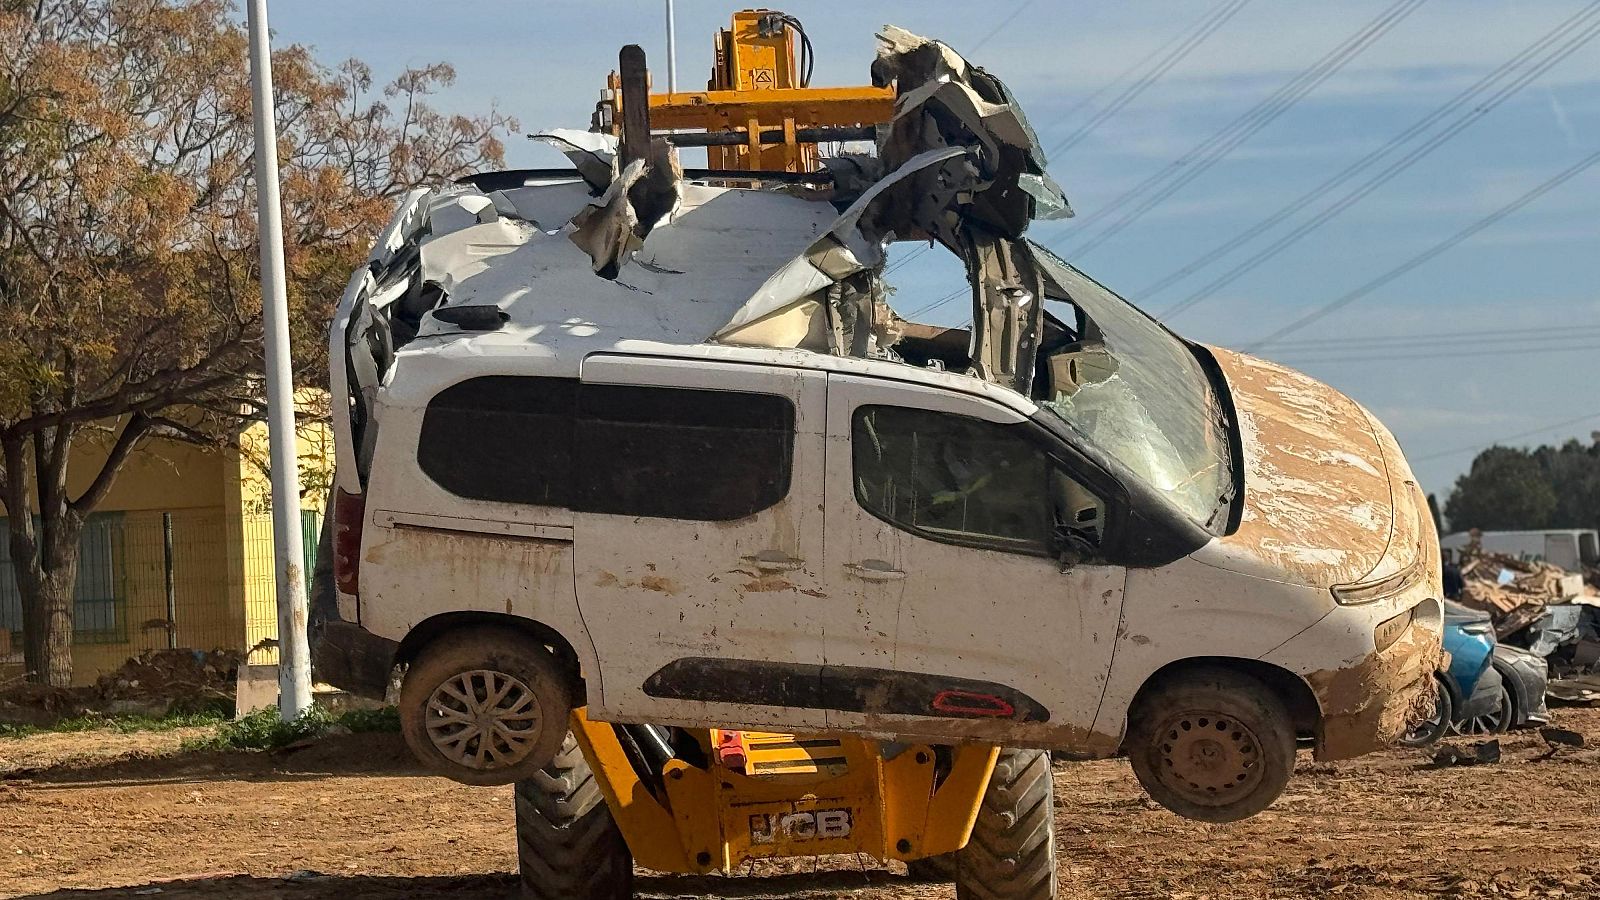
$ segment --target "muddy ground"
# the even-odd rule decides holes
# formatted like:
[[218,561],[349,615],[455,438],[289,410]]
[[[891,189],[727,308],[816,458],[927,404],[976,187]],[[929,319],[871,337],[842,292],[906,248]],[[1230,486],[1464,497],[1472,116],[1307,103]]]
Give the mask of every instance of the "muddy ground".
[[[321,900],[450,896],[492,898],[516,897],[510,789],[469,788],[416,774],[394,735],[349,735],[285,756],[175,752],[185,733],[139,735],[71,734],[0,740],[0,896],[68,898],[299,898]],[[1538,734],[1520,733],[1504,738],[1502,763],[1435,770],[1416,752],[1393,752],[1346,764],[1318,765],[1303,756],[1298,776],[1272,810],[1236,826],[1209,826],[1180,819],[1150,804],[1122,761],[1058,765],[1056,775],[1062,897],[1264,898],[1600,897],[1600,749],[1565,750],[1548,759]],[[783,875],[775,864],[757,866],[752,876],[689,879],[640,874],[640,897],[654,899],[699,897],[888,900],[951,900],[951,887],[911,882],[894,870],[831,858]],[[1557,709],[1558,724],[1588,734],[1591,748],[1600,742],[1600,709]]]

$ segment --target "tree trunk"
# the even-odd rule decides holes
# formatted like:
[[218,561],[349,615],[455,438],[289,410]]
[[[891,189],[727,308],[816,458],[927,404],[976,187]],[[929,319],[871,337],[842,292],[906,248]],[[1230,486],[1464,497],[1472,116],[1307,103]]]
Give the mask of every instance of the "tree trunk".
[[77,554],[75,548],[61,567],[47,573],[35,571],[26,574],[18,567],[18,585],[22,601],[25,666],[35,681],[55,687],[71,687],[73,672],[72,647],[75,578],[77,567]]
[[[10,557],[21,603],[25,669],[33,681],[57,687],[71,686],[74,600],[80,538],[85,517],[66,501],[66,466],[50,464],[50,453],[39,453],[34,495],[40,500],[37,520],[30,503],[29,474],[25,440],[0,441],[4,454],[4,478],[0,480],[0,500],[8,519]],[[63,439],[59,431],[53,438]]]

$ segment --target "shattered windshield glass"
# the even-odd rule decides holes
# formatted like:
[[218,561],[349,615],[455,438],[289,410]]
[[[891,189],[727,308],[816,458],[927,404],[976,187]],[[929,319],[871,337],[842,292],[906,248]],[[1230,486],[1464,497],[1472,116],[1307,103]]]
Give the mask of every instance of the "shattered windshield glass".
[[1042,406],[1054,412],[1096,446],[1122,463],[1149,485],[1163,492],[1195,521],[1216,532],[1225,526],[1234,485],[1230,464],[1230,447],[1225,418],[1206,374],[1188,347],[1144,314],[1101,285],[1037,245],[1032,245],[1043,275],[1078,308],[1071,342],[1045,349],[1050,381]]

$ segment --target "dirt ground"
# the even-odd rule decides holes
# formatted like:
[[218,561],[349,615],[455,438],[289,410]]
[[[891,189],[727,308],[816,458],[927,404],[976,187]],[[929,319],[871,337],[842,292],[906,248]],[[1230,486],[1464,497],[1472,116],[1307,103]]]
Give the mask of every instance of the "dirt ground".
[[[443,896],[515,898],[511,791],[466,787],[415,773],[396,736],[347,736],[287,755],[173,753],[185,733],[143,735],[75,734],[0,740],[0,896],[67,898],[199,897],[334,900]],[[1179,898],[1351,897],[1355,898],[1526,897],[1600,897],[1600,748],[1600,709],[1562,709],[1555,724],[1587,734],[1591,750],[1566,749],[1549,758],[1536,732],[1507,736],[1500,764],[1435,769],[1417,752],[1393,752],[1346,764],[1320,765],[1303,756],[1298,776],[1272,810],[1235,826],[1212,826],[1181,820],[1148,802],[1123,761],[1058,765],[1056,775],[1062,897]],[[655,900],[697,897],[887,900],[951,900],[951,887],[911,882],[897,871],[849,859],[770,865],[733,878],[675,878],[641,873],[638,896]]]

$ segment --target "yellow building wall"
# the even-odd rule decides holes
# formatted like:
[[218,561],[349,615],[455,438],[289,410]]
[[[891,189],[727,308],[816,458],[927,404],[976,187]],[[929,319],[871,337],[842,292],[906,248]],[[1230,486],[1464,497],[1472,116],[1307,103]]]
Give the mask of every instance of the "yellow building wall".
[[[95,512],[114,521],[105,549],[117,590],[116,628],[106,631],[81,630],[74,645],[74,682],[86,685],[144,651],[175,646],[200,650],[224,648],[244,651],[277,634],[266,426],[257,422],[240,435],[240,449],[209,448],[160,438],[145,441],[125,463],[109,495]],[[299,438],[304,508],[320,514],[333,468],[332,432],[320,421],[302,426]],[[74,496],[86,488],[105,459],[107,447],[85,441],[75,448],[69,467],[69,489]],[[170,516],[172,535],[173,616],[169,619],[164,515]],[[0,658],[0,678],[20,671],[21,646],[15,646],[9,663]],[[325,409],[323,396],[305,391],[299,399],[303,410]],[[253,662],[276,662],[276,652],[253,654]],[[80,565],[107,565],[107,560],[82,560]]]
[[[237,467],[236,491],[228,503],[238,513],[230,517],[230,543],[238,559],[236,588],[243,599],[245,647],[250,649],[248,663],[261,665],[276,664],[279,658],[275,644],[278,635],[275,543],[271,511],[271,491],[267,431],[259,422],[240,436],[240,449],[233,462]],[[302,521],[308,550],[315,546],[317,525],[323,512],[334,466],[334,440],[324,417],[299,425],[297,437],[301,490]],[[310,392],[302,392],[299,401],[302,409],[315,409],[323,397]],[[308,572],[313,560],[309,551],[305,559]]]
[[[82,630],[73,647],[75,683],[88,684],[142,651],[169,647],[163,512],[173,517],[173,591],[176,611],[174,633],[179,646],[206,649],[238,645],[243,633],[243,607],[229,603],[227,559],[224,542],[225,455],[221,450],[160,438],[147,439],[126,461],[105,501],[94,511],[98,516],[115,520],[103,559],[80,559],[80,566],[110,566],[115,588],[115,627],[106,631]],[[105,461],[108,445],[80,438],[68,465],[68,491],[74,496],[86,489]],[[10,667],[20,670],[20,647],[13,648],[17,663]]]

